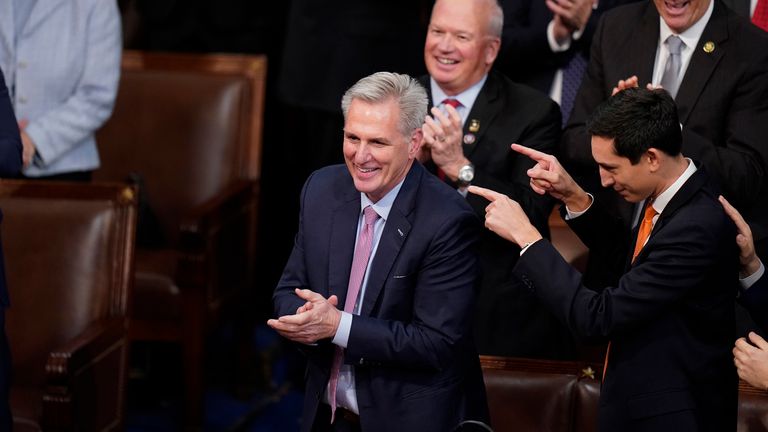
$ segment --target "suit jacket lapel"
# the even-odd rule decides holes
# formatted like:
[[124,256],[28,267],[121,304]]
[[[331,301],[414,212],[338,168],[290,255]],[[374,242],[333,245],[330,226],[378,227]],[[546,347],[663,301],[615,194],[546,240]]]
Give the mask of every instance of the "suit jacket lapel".
[[[680,208],[684,206],[695,194],[707,184],[708,178],[703,168],[699,168],[683,185],[673,197],[663,211],[654,225],[646,245],[650,244],[653,240],[655,235],[664,228],[664,227]],[[645,246],[640,252],[636,261],[639,262],[646,252]]]
[[360,196],[358,191],[351,187],[343,196],[340,205],[334,210],[330,230],[330,235],[328,265],[329,265],[328,296],[333,295],[337,296],[342,309],[345,303],[356,238],[355,239],[360,212]]
[[[717,0],[712,0],[715,1],[713,13],[702,34],[697,47],[694,47],[694,51],[676,97],[678,108],[679,119],[682,124],[686,124],[688,118],[694,106],[713,72],[727,50],[728,29],[727,24],[727,12],[724,6]],[[706,44],[708,49],[704,50]]]
[[[463,137],[470,133],[475,134],[475,139],[473,144],[462,143],[464,153],[466,157],[470,157],[482,143],[482,137],[499,112],[503,109],[499,83],[495,72],[491,71],[488,76],[471,109],[463,126]],[[480,126],[478,130],[472,133],[469,128],[475,120]]]
[[370,315],[380,295],[382,289],[387,280],[391,276],[391,269],[401,249],[407,238],[411,228],[409,217],[416,203],[416,196],[423,177],[426,171],[418,162],[414,162],[394,202],[380,239],[376,254],[372,261],[362,307],[360,314],[365,317]]
[[[653,70],[658,46],[659,32],[659,15],[652,1],[648,3],[646,9],[638,25],[638,34],[634,37],[630,39],[630,45],[626,51],[628,54],[625,61],[630,64],[629,75],[623,78],[627,78],[632,75],[637,75],[640,85],[652,82],[653,76]],[[613,87],[616,83],[606,83]]]

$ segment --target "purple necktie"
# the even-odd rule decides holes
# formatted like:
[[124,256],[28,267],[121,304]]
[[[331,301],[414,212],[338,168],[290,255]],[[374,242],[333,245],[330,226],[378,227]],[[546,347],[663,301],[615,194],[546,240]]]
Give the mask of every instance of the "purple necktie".
[[566,125],[574,104],[575,99],[584,74],[587,68],[587,60],[580,52],[576,52],[563,69],[562,88],[561,100],[562,124],[563,128]]
[[[349,280],[347,294],[344,307],[344,312],[354,313],[360,290],[366,270],[370,256],[373,242],[374,232],[374,225],[379,216],[371,206],[366,206],[363,211],[364,215],[364,224],[360,231],[355,248]],[[336,390],[340,368],[343,358],[343,348],[336,346],[331,372],[328,391],[330,404],[332,412],[331,423],[333,423],[335,417],[336,403]]]

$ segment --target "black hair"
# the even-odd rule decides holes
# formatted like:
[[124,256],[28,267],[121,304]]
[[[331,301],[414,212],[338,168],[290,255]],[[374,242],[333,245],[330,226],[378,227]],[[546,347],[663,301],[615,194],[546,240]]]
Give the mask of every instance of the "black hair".
[[609,98],[597,107],[587,122],[587,130],[590,135],[613,140],[614,148],[617,155],[628,158],[634,166],[645,152],[650,148],[655,148],[671,156],[676,156],[681,153],[682,137],[676,104],[668,92],[662,89],[649,90],[645,88],[636,87],[626,89]]

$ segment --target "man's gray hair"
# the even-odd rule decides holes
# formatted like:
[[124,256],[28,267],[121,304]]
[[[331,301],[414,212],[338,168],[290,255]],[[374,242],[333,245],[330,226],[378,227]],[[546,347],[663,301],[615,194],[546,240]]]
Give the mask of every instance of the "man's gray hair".
[[489,9],[488,25],[487,29],[488,35],[495,37],[501,38],[503,29],[504,21],[504,15],[503,10],[498,1],[499,0],[490,0]]
[[416,129],[421,127],[427,114],[428,98],[425,88],[409,75],[386,72],[378,72],[361,79],[346,91],[342,99],[342,111],[346,120],[351,103],[355,98],[370,103],[382,103],[390,99],[395,99],[400,109],[398,125],[401,133],[408,139]]

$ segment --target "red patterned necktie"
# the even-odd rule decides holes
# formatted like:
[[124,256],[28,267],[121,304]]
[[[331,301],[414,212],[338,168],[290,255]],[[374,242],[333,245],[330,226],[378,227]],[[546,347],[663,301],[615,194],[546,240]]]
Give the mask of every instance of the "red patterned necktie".
[[759,27],[765,31],[768,31],[768,0],[758,0],[755,10],[752,17],[752,23]]
[[459,100],[452,98],[447,98],[442,101],[443,106],[444,105],[449,105],[456,109],[459,107],[463,106]]
[[[379,216],[371,206],[367,206],[363,211],[364,215],[364,223],[359,234],[354,253],[344,308],[345,312],[354,313],[355,307],[371,253],[374,235],[374,225]],[[335,417],[336,403],[336,391],[340,369],[343,358],[343,348],[336,346],[328,387],[329,401],[332,410],[331,423],[333,423]]]
[[[449,105],[456,109],[459,107],[463,106],[459,100],[452,98],[445,98],[441,103],[441,105]],[[445,180],[446,176],[444,172],[439,168],[437,170],[437,175],[441,180]]]

